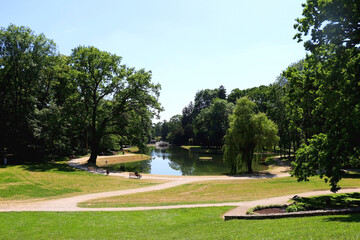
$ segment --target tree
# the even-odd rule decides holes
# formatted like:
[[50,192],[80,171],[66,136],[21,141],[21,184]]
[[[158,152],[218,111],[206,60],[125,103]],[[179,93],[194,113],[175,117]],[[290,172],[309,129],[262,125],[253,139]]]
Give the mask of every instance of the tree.
[[182,127],[182,115],[176,115],[172,117],[171,117],[168,123],[169,132],[167,136],[167,140],[171,143],[177,145],[182,145],[184,142],[184,131]]
[[297,177],[299,181],[307,181],[309,177],[319,173],[321,178],[325,178],[325,182],[330,182],[331,190],[335,193],[339,188],[338,184],[344,173],[342,169],[359,164],[360,150],[360,143],[359,139],[360,131],[360,90],[359,86],[360,72],[360,5],[357,1],[349,0],[340,1],[336,0],[323,1],[319,0],[308,0],[303,6],[303,18],[297,20],[295,27],[298,31],[295,38],[302,42],[303,37],[310,34],[311,38],[304,43],[305,49],[311,52],[305,60],[304,69],[300,71],[290,68],[286,73],[291,88],[290,97],[293,102],[303,103],[298,109],[307,124],[301,128],[304,135],[304,145],[297,151],[293,175]]
[[248,173],[252,173],[252,161],[255,150],[261,150],[264,148],[271,149],[278,141],[276,124],[269,120],[264,113],[255,113],[256,104],[248,99],[248,98],[244,97],[237,100],[233,113],[229,118],[230,126],[225,136],[224,155],[224,161],[231,167],[231,173],[237,173],[238,169],[242,162],[246,164]]
[[162,124],[161,131],[161,135],[162,141],[166,141],[167,139],[167,137],[169,133],[169,128],[168,123],[165,119]]
[[218,98],[226,100],[226,96],[227,98],[226,94],[226,90],[224,86],[222,85],[221,85],[218,90]]
[[214,146],[221,147],[223,144],[223,139],[226,132],[229,126],[228,120],[233,108],[233,104],[229,103],[225,100],[217,98],[215,99],[210,107],[201,110],[201,111],[194,121],[194,130],[196,142],[203,146]]
[[43,34],[35,35],[31,29],[23,26],[19,27],[12,24],[5,28],[0,28],[0,130],[0,159],[3,159],[5,147],[9,153],[10,152],[16,156],[25,156],[28,160],[35,156],[33,155],[43,149],[39,146],[39,140],[43,135],[40,129],[36,128],[36,112],[48,107],[50,102],[50,94],[52,86],[52,77],[49,73],[54,65],[57,58],[56,47],[53,41],[46,38]]
[[193,140],[194,135],[193,128],[193,118],[194,114],[193,113],[194,107],[192,102],[190,102],[188,106],[184,107],[184,108],[182,111],[182,125],[184,136],[183,135],[184,143],[188,144],[189,143]]
[[214,99],[219,98],[219,96],[224,97],[224,93],[226,98],[226,91],[222,85],[220,88],[216,89],[205,89],[197,92],[195,96],[193,111],[193,119],[195,119],[202,109],[210,107]]
[[[129,136],[139,144],[145,140],[143,136],[148,136],[146,132],[150,130],[150,126],[149,119],[161,110],[158,100],[160,85],[156,85],[151,82],[151,72],[146,72],[143,68],[137,71],[133,68],[129,68],[121,64],[121,57],[100,50],[94,47],[86,47],[80,46],[72,50],[71,61],[73,68],[76,72],[75,76],[76,82],[79,92],[79,100],[82,104],[82,109],[87,120],[91,151],[89,162],[95,163],[99,150],[99,146],[102,139],[105,135],[114,134]],[[136,127],[127,128],[131,122]]]

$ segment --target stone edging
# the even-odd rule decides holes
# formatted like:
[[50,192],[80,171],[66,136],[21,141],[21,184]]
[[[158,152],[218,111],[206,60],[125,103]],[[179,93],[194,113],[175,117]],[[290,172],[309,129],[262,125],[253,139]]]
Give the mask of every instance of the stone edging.
[[320,210],[308,211],[292,212],[288,213],[272,214],[261,214],[251,215],[231,216],[224,216],[224,220],[243,219],[253,220],[270,219],[286,218],[293,217],[302,217],[315,216],[336,215],[347,214],[360,213],[360,207],[358,208],[347,209],[327,210]]

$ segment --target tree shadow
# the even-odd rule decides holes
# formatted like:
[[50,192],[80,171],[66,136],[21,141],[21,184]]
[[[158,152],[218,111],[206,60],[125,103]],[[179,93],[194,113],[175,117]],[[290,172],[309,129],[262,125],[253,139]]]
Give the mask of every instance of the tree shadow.
[[75,169],[67,164],[68,163],[58,163],[54,162],[56,163],[29,163],[22,165],[22,167],[24,170],[36,172],[56,171],[69,172],[73,172],[77,170]]
[[322,220],[325,222],[343,222],[347,223],[354,222],[360,222],[360,214],[358,213],[354,214],[350,214],[338,216],[334,216],[328,217]]
[[360,173],[346,173],[341,177],[344,178],[360,178]]
[[226,174],[227,176],[236,177],[241,177],[258,178],[273,178],[277,176],[277,174],[273,174],[268,172],[253,172],[255,173],[247,174],[249,173],[242,174],[238,174],[234,175],[230,174]]
[[305,204],[303,205],[308,209],[306,210],[328,209],[354,208],[360,207],[360,193],[355,192],[355,193],[334,194],[314,197],[303,197],[301,198],[295,199],[293,200],[297,203]]

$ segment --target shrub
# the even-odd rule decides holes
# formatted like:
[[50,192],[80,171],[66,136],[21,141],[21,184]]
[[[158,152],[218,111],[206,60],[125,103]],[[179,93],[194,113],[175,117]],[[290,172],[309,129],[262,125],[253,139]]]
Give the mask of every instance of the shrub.
[[289,205],[286,209],[287,212],[292,212],[305,211],[307,210],[306,205],[307,204],[299,203],[296,203]]

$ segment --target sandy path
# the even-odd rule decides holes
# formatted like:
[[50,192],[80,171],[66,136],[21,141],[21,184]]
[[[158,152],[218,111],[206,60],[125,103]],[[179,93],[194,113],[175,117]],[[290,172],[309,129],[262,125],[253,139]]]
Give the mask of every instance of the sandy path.
[[[164,209],[187,208],[223,206],[239,206],[226,214],[235,214],[237,215],[245,213],[248,208],[259,204],[264,205],[279,203],[279,204],[286,203],[293,195],[258,200],[254,201],[208,204],[175,205],[169,206],[141,207],[108,208],[81,208],[77,207],[78,203],[94,199],[125,195],[161,190],[174,187],[185,184],[198,181],[223,180],[230,180],[253,179],[265,178],[284,177],[289,176],[289,174],[279,170],[276,174],[261,174],[249,176],[189,176],[185,177],[181,176],[161,176],[144,174],[142,179],[156,179],[169,180],[169,182],[152,186],[142,188],[105,192],[88,194],[52,200],[28,202],[26,203],[16,203],[3,206],[0,205],[0,212],[23,211],[130,211],[143,210]],[[79,169],[88,170],[83,164],[87,161],[87,158],[83,158],[79,159],[75,159],[70,161],[69,165]],[[328,191],[314,191],[316,192],[303,193],[297,195],[304,196],[311,196],[331,193]],[[128,173],[111,173],[111,175],[128,178]],[[346,189],[340,191],[342,192],[351,192],[360,191],[360,187],[359,189]]]

